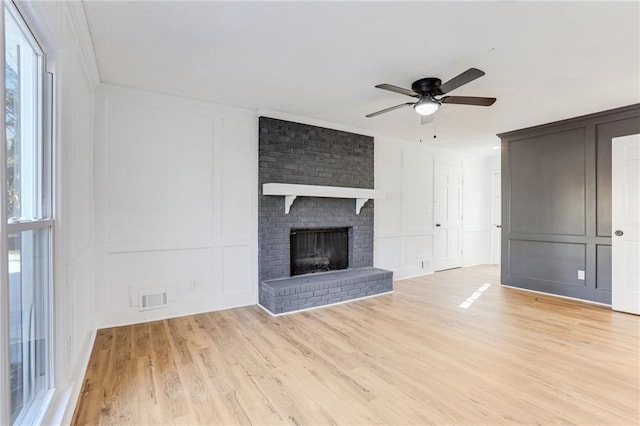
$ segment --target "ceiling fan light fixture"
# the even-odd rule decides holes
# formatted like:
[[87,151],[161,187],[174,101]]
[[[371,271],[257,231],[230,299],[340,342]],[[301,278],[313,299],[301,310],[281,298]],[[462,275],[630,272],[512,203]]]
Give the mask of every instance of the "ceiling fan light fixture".
[[436,100],[424,97],[414,104],[414,110],[419,114],[423,116],[431,115],[437,111],[440,107],[440,103]]
[[396,110],[410,105],[414,107],[415,112],[422,116],[421,123],[423,124],[431,122],[431,117],[439,108],[441,104],[453,104],[483,106],[487,107],[495,104],[496,98],[467,96],[444,96],[438,99],[435,97],[444,95],[484,75],[484,72],[475,68],[471,68],[443,84],[439,78],[431,77],[423,78],[416,81],[411,85],[411,90],[389,84],[379,84],[374,87],[409,96],[418,100],[414,102],[408,102],[368,114],[364,117],[370,118]]

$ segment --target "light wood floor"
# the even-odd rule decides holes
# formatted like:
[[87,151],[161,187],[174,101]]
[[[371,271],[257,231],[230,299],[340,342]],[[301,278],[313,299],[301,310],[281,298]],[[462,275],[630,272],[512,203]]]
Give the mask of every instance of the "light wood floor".
[[[611,311],[606,308],[499,287],[497,266],[482,266],[443,272],[424,277],[395,282],[395,293],[352,303],[274,318],[255,306],[123,327],[99,330],[74,417],[74,424],[451,424],[478,425],[521,424],[640,425],[639,358],[640,317]],[[466,310],[458,306],[484,283],[493,284]]]

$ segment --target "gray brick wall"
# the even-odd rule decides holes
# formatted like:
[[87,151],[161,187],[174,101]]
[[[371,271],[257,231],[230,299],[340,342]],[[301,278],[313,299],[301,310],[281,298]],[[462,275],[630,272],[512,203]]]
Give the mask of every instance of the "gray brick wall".
[[374,189],[374,141],[372,137],[264,117],[259,118],[259,172],[260,184],[272,182],[283,183],[352,187]]
[[288,215],[284,214],[284,196],[262,196],[262,183],[284,183],[365,188],[374,189],[374,142],[372,137],[264,117],[259,119],[259,281],[290,276],[289,237],[291,228],[313,228],[350,227],[350,245],[349,268],[371,267],[373,263],[373,200],[368,201],[358,216],[355,212],[355,201],[351,199],[300,197],[296,199]]

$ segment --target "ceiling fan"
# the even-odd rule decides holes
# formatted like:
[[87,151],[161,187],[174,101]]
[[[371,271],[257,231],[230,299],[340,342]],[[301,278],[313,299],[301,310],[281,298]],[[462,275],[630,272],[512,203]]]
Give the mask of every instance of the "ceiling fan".
[[410,90],[389,84],[379,84],[374,87],[383,89],[413,97],[419,99],[415,102],[409,102],[394,106],[366,115],[367,118],[373,117],[407,106],[411,105],[417,113],[421,115],[421,123],[425,124],[431,121],[432,116],[439,108],[443,103],[482,106],[491,106],[497,98],[460,96],[445,96],[438,99],[436,97],[447,93],[484,75],[484,72],[475,68],[471,68],[448,81],[443,84],[439,78],[430,77],[418,80],[413,83]]

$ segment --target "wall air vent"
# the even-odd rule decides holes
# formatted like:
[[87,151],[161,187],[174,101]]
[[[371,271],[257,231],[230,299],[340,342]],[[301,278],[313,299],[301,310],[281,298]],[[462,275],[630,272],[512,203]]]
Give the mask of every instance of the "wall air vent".
[[168,293],[166,289],[146,291],[138,293],[138,302],[139,311],[143,311],[167,307],[168,305]]

